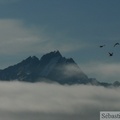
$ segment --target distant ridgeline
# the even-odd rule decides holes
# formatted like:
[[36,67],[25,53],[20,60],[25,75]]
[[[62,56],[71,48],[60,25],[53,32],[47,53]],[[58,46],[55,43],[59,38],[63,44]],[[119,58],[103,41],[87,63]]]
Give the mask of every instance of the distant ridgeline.
[[112,84],[108,83],[102,83],[92,78],[88,78],[86,74],[82,72],[78,65],[75,62],[72,58],[70,58],[68,59],[62,56],[59,51],[55,51],[46,54],[41,57],[41,59],[39,59],[35,56],[31,57],[31,56],[19,63],[9,67],[2,70],[0,70],[0,80],[3,81],[11,81],[15,80],[29,82],[42,82],[40,81],[49,82],[55,82],[61,84],[66,84],[70,85],[75,84],[88,84],[95,85],[110,86],[120,86],[120,83],[117,81]]

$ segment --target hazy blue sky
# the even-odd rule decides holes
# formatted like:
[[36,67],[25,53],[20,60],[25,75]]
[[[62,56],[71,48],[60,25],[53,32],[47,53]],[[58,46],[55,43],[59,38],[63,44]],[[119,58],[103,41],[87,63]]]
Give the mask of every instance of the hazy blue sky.
[[[79,65],[82,70],[90,77],[94,77],[99,80],[111,81],[120,80],[120,46],[116,46],[116,48],[113,48],[114,43],[120,42],[120,0],[0,0],[0,61],[0,68],[4,68],[8,66],[19,62],[29,56],[35,55],[40,58],[44,54],[51,51],[55,50],[59,50],[62,54],[64,56],[68,57],[72,57]],[[109,58],[108,52],[114,52],[114,56]],[[103,44],[107,46],[101,49],[98,46]]]

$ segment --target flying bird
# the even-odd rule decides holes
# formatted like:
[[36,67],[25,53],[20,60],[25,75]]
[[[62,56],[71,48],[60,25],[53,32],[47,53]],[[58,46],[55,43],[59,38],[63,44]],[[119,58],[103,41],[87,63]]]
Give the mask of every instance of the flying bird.
[[101,45],[99,46],[100,48],[105,47],[105,45]]
[[109,54],[109,56],[113,56],[113,53],[108,52]]
[[115,48],[116,45],[120,45],[120,43],[115,43],[114,46]]

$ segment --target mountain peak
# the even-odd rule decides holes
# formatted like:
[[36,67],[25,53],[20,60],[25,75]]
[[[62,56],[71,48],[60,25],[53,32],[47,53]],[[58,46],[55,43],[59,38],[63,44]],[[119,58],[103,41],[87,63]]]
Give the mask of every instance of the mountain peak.
[[83,73],[75,61],[71,58],[67,58],[63,57],[59,51],[53,51],[51,52],[46,54],[41,57],[41,59],[39,59],[35,56],[30,56],[19,63],[9,67],[2,70],[0,70],[0,80],[8,81],[12,80],[16,80],[29,82],[33,82],[44,81],[43,77],[44,78],[51,81],[52,82],[57,82],[61,84],[84,84],[101,85],[106,87],[112,85],[116,87],[116,86],[120,86],[120,82],[117,81],[112,84],[106,83],[102,83],[96,80],[97,79],[92,79],[88,78],[86,74]]
[[26,59],[25,59],[21,62],[15,65],[9,67],[0,71],[0,79],[5,80],[13,80],[17,79],[21,81],[29,81],[34,82],[38,81],[42,78],[46,78],[59,83],[64,84],[74,84],[79,82],[77,81],[81,81],[83,84],[83,81],[87,81],[88,78],[87,77],[79,68],[72,58],[66,59],[68,58],[63,57],[59,51],[53,51],[51,52],[46,54],[42,56],[40,60],[35,56],[30,56]]
[[42,62],[46,63],[52,59],[57,57],[62,58],[62,56],[59,51],[54,51],[49,53],[48,53],[42,56],[41,59]]
[[45,57],[50,57],[48,56],[54,57],[58,57],[56,56],[62,57],[61,53],[58,51],[55,51],[48,53],[42,56]]
[[35,56],[29,56],[29,57],[22,61],[21,63],[25,64],[32,63],[30,62],[34,63],[38,63],[39,61],[39,59]]

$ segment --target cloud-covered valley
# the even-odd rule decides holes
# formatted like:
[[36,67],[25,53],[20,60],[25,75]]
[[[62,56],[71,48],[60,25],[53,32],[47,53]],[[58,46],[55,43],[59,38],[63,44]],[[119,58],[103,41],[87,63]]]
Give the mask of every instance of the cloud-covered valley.
[[118,88],[107,88],[94,86],[86,85],[74,85],[70,86],[66,85],[63,86],[58,84],[38,83],[27,83],[19,82],[15,81],[17,82],[0,82],[0,119],[5,120],[22,120],[20,119],[27,120],[78,120],[99,120],[99,112],[103,110],[120,110],[120,105],[119,103],[120,99],[119,92],[120,94],[120,89]]

